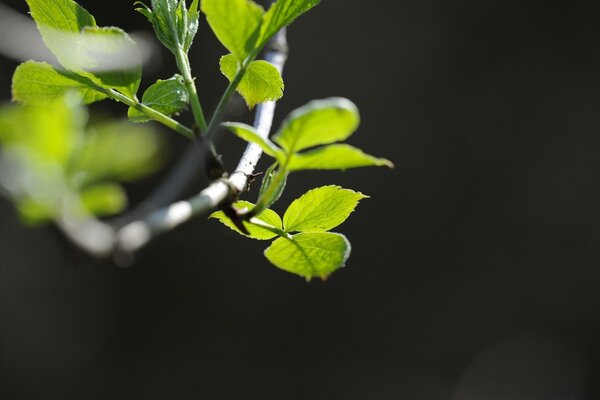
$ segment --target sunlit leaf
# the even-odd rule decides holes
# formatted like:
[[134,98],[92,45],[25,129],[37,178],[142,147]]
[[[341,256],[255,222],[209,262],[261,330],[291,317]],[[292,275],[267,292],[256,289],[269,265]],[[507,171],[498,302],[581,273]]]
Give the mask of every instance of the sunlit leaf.
[[[176,115],[188,106],[189,101],[188,94],[183,79],[180,75],[176,75],[168,80],[159,80],[145,91],[142,98],[142,103],[166,115]],[[144,114],[134,108],[130,107],[128,111],[128,117],[135,122],[146,122],[152,120]]]
[[374,157],[363,152],[361,150],[346,144],[334,144],[321,147],[301,153],[297,153],[292,156],[288,165],[289,171],[304,170],[344,170],[352,168],[372,166],[385,166],[389,168],[393,168],[393,163],[387,159]]
[[298,17],[312,8],[320,2],[320,0],[277,0],[267,11],[263,18],[263,23],[260,30],[260,36],[259,43],[263,44],[280,29],[290,24]]
[[360,120],[357,107],[349,100],[342,98],[331,98],[327,99],[311,101],[306,105],[295,110],[288,116],[272,140],[281,146],[290,154],[313,146],[341,141],[349,137],[357,128]]
[[339,186],[332,185],[317,188],[309,191],[291,203],[284,215],[284,228],[286,232],[297,231],[327,231],[343,223],[355,209],[359,201],[368,197],[359,192],[354,191],[342,188]]
[[252,126],[241,123],[228,122],[222,124],[238,137],[248,142],[254,143],[260,146],[263,152],[274,158],[277,158],[281,156],[281,150],[266,137],[262,137]]
[[248,0],[202,0],[201,5],[201,10],[206,16],[208,22],[211,28],[221,43],[240,61],[244,59],[254,50],[259,31],[262,22],[263,8],[252,1]]
[[12,85],[12,92],[13,100],[26,104],[35,105],[44,105],[63,97],[68,92],[75,92],[80,96],[84,104],[89,104],[106,98],[106,95],[78,81],[75,75],[66,71],[61,71],[46,63],[32,61],[28,61],[18,66],[13,76]]
[[343,267],[350,254],[351,248],[350,244],[344,235],[328,232],[313,232],[309,233],[301,233],[294,235],[290,238],[279,238],[273,242],[271,246],[266,249],[264,253],[267,259],[278,268],[303,277],[308,280],[315,277],[324,279],[339,268]]
[[[249,108],[253,108],[257,104],[268,101],[280,99],[283,95],[284,84],[281,75],[275,66],[263,60],[253,61],[248,67],[244,76],[238,85],[237,90],[245,100]],[[232,53],[222,57],[220,61],[221,71],[231,82],[240,68],[240,63]]]
[[113,215],[123,211],[127,204],[127,198],[121,186],[117,184],[109,183],[105,183],[92,186],[85,189],[81,192],[81,202],[84,207],[91,215],[104,216]]
[[[264,228],[246,222],[242,222],[251,235],[246,235],[239,230],[231,220],[223,211],[218,211],[211,214],[208,218],[213,218],[218,220],[225,225],[238,233],[251,238],[261,240],[268,240],[277,236],[277,234]],[[282,222],[280,217],[274,210],[266,209],[259,215],[256,218],[280,230],[282,229]],[[238,201],[232,206],[241,211],[253,209],[255,205],[246,201]]]

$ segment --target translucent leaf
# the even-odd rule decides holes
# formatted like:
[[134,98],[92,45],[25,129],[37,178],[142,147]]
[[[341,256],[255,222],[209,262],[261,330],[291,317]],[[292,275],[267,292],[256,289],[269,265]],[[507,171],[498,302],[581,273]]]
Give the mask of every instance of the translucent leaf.
[[341,188],[340,186],[331,185],[313,189],[307,192],[299,198],[293,201],[285,213],[284,218],[284,228],[286,232],[297,231],[327,231],[339,225],[345,221],[354,210],[360,200],[368,197],[359,192]]
[[248,142],[254,143],[260,146],[264,153],[269,155],[274,158],[277,158],[281,156],[281,150],[273,143],[267,138],[260,136],[256,130],[251,126],[246,124],[240,123],[229,122],[221,124],[226,127],[233,133],[240,138]]
[[312,8],[320,2],[320,0],[277,0],[269,9],[265,14],[263,18],[263,23],[260,30],[260,36],[259,43],[264,44],[278,31],[282,28],[289,25],[298,17]]
[[127,204],[127,198],[121,186],[117,184],[106,183],[92,186],[85,189],[81,192],[81,201],[83,206],[90,214],[98,216],[107,216],[117,214],[124,210]]
[[79,104],[77,96],[70,96],[53,101],[42,106],[4,107],[0,112],[0,139],[5,149],[10,148],[20,148],[23,153],[27,153],[38,159],[64,166],[69,162],[70,155],[87,120],[87,113]]
[[96,83],[103,87],[115,89],[129,97],[134,99],[140,84],[142,71],[141,62],[141,57],[134,43],[124,31],[119,28],[113,27],[100,28],[96,27],[87,27],[82,32],[79,48],[71,60],[75,66],[74,72],[82,73]]
[[266,249],[264,253],[267,259],[278,268],[303,277],[308,281],[315,276],[325,280],[331,273],[344,266],[350,254],[351,246],[345,236],[337,233],[323,232],[314,232],[312,233],[300,233],[289,238],[280,238],[274,241],[271,246]]
[[78,37],[83,28],[88,26],[95,27],[96,23],[94,18],[88,11],[72,0],[27,0],[32,16],[39,30],[46,45],[62,64],[68,68],[69,62],[75,49],[75,45]]
[[393,163],[387,159],[374,157],[363,152],[361,150],[346,144],[333,144],[293,155],[288,165],[289,171],[304,170],[344,170],[352,168],[372,166],[385,166],[393,169]]
[[[264,228],[253,225],[246,222],[242,222],[251,235],[246,235],[239,230],[231,220],[223,211],[218,211],[211,214],[208,218],[214,218],[233,230],[247,237],[259,240],[270,240],[278,235]],[[256,218],[280,230],[282,229],[282,222],[280,217],[274,210],[266,209],[259,215]],[[233,206],[240,211],[254,209],[254,204],[246,201],[237,201]]]
[[254,49],[262,21],[263,11],[262,7],[249,0],[203,0],[201,4],[201,9],[204,13],[211,28],[221,43],[240,61],[244,60]]
[[67,92],[75,92],[80,96],[84,104],[89,104],[106,98],[106,95],[80,82],[77,77],[73,74],[66,71],[59,71],[49,64],[32,61],[28,61],[18,66],[13,76],[12,85],[12,94],[13,100],[26,104],[35,105],[43,105],[51,102],[63,97]]
[[342,98],[330,98],[328,99],[311,101],[304,106],[297,109],[290,114],[283,123],[279,131],[274,135],[273,140],[282,147],[290,154],[313,146],[345,140],[355,131],[359,124],[360,119],[357,107],[349,100]]
[[[244,75],[237,88],[237,90],[245,100],[250,110],[257,104],[268,101],[280,99],[283,95],[284,84],[281,75],[275,66],[263,60],[253,61],[248,67]],[[221,71],[230,81],[233,80],[240,67],[240,63],[232,53],[222,57],[220,61]]]
[[95,126],[89,129],[85,137],[85,142],[72,162],[72,169],[76,183],[80,185],[106,180],[129,181],[145,176],[154,171],[161,165],[161,143],[156,132],[146,125],[140,125],[124,122],[114,122]]
[[71,0],[28,0],[32,15],[46,45],[57,58],[63,67],[76,73],[88,77],[95,83],[105,88],[115,89],[131,98],[135,96],[141,77],[141,57],[134,43],[124,31],[115,27],[101,28],[97,27],[94,19],[87,11]]
[[[186,107],[189,102],[188,94],[183,79],[180,75],[176,75],[168,80],[159,80],[148,88],[144,93],[142,99],[142,103],[162,113],[170,116],[175,115],[182,111]],[[130,107],[128,111],[128,117],[135,122],[146,122],[152,120],[134,108]]]
[[279,164],[274,162],[267,170],[264,175],[264,176],[259,193],[259,197],[264,203],[266,207],[269,207],[277,201],[281,196],[286,186],[288,173],[280,179],[277,179],[278,172],[277,168]]

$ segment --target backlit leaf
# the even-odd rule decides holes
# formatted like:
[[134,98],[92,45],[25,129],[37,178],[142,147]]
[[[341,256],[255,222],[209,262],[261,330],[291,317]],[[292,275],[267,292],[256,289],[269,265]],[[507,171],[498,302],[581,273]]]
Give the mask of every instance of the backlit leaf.
[[387,159],[374,157],[363,152],[361,150],[346,144],[333,144],[293,155],[288,165],[289,171],[304,170],[344,170],[352,168],[372,166],[385,166],[393,169],[393,163]]
[[315,277],[326,279],[331,273],[344,266],[350,254],[351,248],[350,244],[344,235],[328,232],[314,232],[310,233],[301,233],[294,235],[290,238],[279,238],[273,242],[271,246],[266,249],[264,253],[267,259],[278,268],[303,277],[307,280]]
[[[142,103],[166,115],[175,115],[184,110],[189,102],[188,94],[183,79],[180,75],[176,75],[168,80],[159,80],[148,88],[144,93],[142,99]],[[135,122],[146,122],[152,120],[134,108],[130,107],[128,111],[129,119]]]
[[[223,211],[218,211],[211,214],[208,218],[215,218],[231,229],[247,237],[260,240],[270,240],[278,235],[264,228],[256,226],[246,222],[242,222],[251,235],[246,235],[239,230],[231,220]],[[280,230],[282,229],[282,223],[281,219],[277,213],[270,209],[266,209],[259,215],[256,218]],[[249,210],[253,209],[255,204],[245,201],[239,201],[233,204],[233,206],[240,211]]]
[[13,100],[26,104],[35,105],[44,105],[61,98],[68,92],[74,92],[81,96],[83,104],[89,104],[106,98],[106,95],[80,82],[75,75],[66,71],[60,71],[56,69],[50,64],[32,61],[28,61],[18,66],[13,76],[12,85],[12,92]]
[[327,231],[343,223],[355,209],[359,201],[369,197],[357,192],[332,185],[313,189],[307,192],[299,198],[293,201],[285,213],[284,218],[284,228],[286,232],[297,231]]
[[[245,100],[249,108],[253,108],[257,104],[268,101],[280,99],[283,95],[284,84],[281,75],[275,66],[263,60],[253,61],[248,67],[244,75],[237,88],[237,90]],[[222,57],[220,63],[221,71],[230,81],[233,80],[240,67],[240,63],[234,55],[230,54]]]
[[358,126],[360,119],[357,107],[349,100],[342,98],[330,98],[328,99],[311,101],[304,106],[297,109],[290,114],[283,123],[279,131],[275,134],[273,141],[281,146],[290,154],[313,146],[345,140],[355,131]]
[[263,11],[262,7],[250,0],[202,0],[201,5],[201,10],[206,16],[208,22],[211,28],[221,43],[240,61],[244,60],[254,49],[262,21]]

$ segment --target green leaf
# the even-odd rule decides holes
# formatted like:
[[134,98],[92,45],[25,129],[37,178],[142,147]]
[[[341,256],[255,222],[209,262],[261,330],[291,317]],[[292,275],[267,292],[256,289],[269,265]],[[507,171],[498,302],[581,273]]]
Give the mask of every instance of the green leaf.
[[86,210],[92,215],[101,216],[107,216],[117,214],[124,210],[127,204],[127,198],[121,186],[117,184],[107,183],[92,186],[85,189],[81,192],[81,201]]
[[393,163],[386,159],[373,157],[352,146],[345,144],[333,144],[305,152],[293,154],[287,167],[290,171],[315,169],[318,170],[344,170],[352,168],[372,166],[385,166],[389,168],[393,168]]
[[[143,95],[142,99],[142,103],[166,115],[176,115],[184,109],[189,102],[189,97],[183,79],[180,75],[176,75],[171,78],[166,80],[159,80],[148,88]],[[134,108],[130,107],[128,111],[129,119],[135,122],[146,122],[152,120]]]
[[357,107],[349,100],[342,98],[330,98],[328,99],[311,101],[306,105],[297,109],[290,114],[283,123],[280,129],[272,139],[290,154],[313,146],[345,140],[355,131],[359,124],[360,119]]
[[[283,95],[284,84],[280,73],[275,66],[263,60],[253,61],[248,67],[244,75],[237,88],[237,90],[245,100],[250,110],[257,104],[268,101],[280,99]],[[232,53],[221,58],[220,63],[221,71],[231,82],[240,69],[241,64]]]
[[22,107],[12,106],[2,108],[0,112],[0,136],[4,149],[19,148],[22,152],[30,155],[34,159],[55,164],[62,167],[68,163],[79,136],[87,120],[87,114],[85,109],[81,107],[77,96],[67,96],[41,106],[28,106]]
[[[215,218],[231,229],[247,237],[259,240],[269,240],[277,236],[277,234],[269,230],[246,222],[242,222],[251,235],[246,235],[239,230],[231,220],[223,211],[218,211],[211,214],[208,218]],[[259,215],[254,217],[280,230],[282,229],[282,223],[281,219],[277,213],[270,209],[266,209]],[[240,211],[249,210],[254,208],[254,204],[246,201],[239,201],[233,204],[233,206]]]
[[265,207],[269,207],[277,201],[281,196],[286,186],[288,173],[287,173],[282,177],[278,179],[279,170],[276,168],[280,165],[276,162],[267,169],[264,175],[259,193],[259,199],[265,203]]
[[323,232],[315,232],[311,233],[300,233],[289,238],[280,238],[274,241],[271,246],[266,249],[264,253],[267,259],[278,268],[304,277],[307,281],[314,277],[325,279],[336,270],[344,266],[350,254],[351,248],[350,243],[345,236],[337,233]]
[[299,231],[327,231],[343,223],[355,209],[359,201],[368,197],[359,192],[354,191],[342,188],[339,186],[332,185],[313,189],[307,192],[299,198],[293,201],[285,213],[284,218],[284,227],[286,232]]
[[197,32],[199,25],[199,0],[193,0],[188,11],[187,25],[187,29],[184,41],[184,51],[188,52],[192,44]]
[[221,43],[240,61],[244,60],[254,49],[262,21],[263,11],[262,7],[249,0],[202,0],[201,9],[204,13],[211,28]]
[[161,142],[155,131],[146,125],[139,125],[126,122],[110,122],[89,128],[86,134],[84,143],[75,155],[72,161],[72,171],[73,179],[77,185],[86,185],[90,183],[106,180],[129,181],[145,176],[154,171],[161,165]]
[[141,57],[135,44],[125,32],[119,28],[113,27],[100,28],[96,27],[87,27],[82,31],[79,48],[73,54],[72,61],[75,66],[74,72],[88,77],[94,82],[102,87],[114,89],[129,97],[134,99],[140,84],[142,72]]
[[320,2],[320,0],[277,0],[269,9],[265,14],[263,18],[263,23],[260,30],[260,36],[259,43],[264,44],[278,31],[282,28],[289,25],[298,17],[312,8]]
[[71,73],[64,71],[59,71],[49,64],[32,61],[28,61],[18,66],[13,76],[12,85],[12,94],[13,100],[26,104],[35,105],[42,105],[47,104],[60,98],[67,92],[75,92],[80,96],[84,104],[89,104],[106,98],[106,95],[90,87],[83,84],[77,80],[78,78]]
[[267,138],[260,136],[258,132],[251,126],[243,123],[227,122],[222,124],[238,137],[248,142],[254,143],[261,147],[262,151],[275,159],[281,157],[281,150]]
[[73,53],[76,49],[77,41],[80,33],[84,27],[95,27],[96,23],[94,18],[88,11],[72,0],[27,0],[32,16],[39,30],[46,45],[57,58],[65,67],[70,68]]

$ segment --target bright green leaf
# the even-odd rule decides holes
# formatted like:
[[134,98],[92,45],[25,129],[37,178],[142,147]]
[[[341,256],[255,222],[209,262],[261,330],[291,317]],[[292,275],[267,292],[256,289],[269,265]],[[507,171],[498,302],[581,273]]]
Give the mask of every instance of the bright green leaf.
[[332,185],[313,189],[307,192],[299,198],[293,201],[285,213],[284,218],[284,227],[286,232],[299,231],[327,231],[339,225],[345,221],[354,210],[360,200],[368,197],[359,192],[354,191],[342,188],[339,186]]
[[312,8],[320,2],[320,0],[277,0],[269,9],[265,14],[263,18],[263,23],[260,30],[260,36],[259,43],[264,44],[278,31],[282,28],[289,25],[298,17]]
[[104,180],[130,181],[145,176],[154,171],[161,165],[161,143],[157,134],[150,126],[140,125],[124,122],[114,122],[94,126],[87,131],[84,144],[76,154],[72,164],[72,173],[77,184],[81,185]]
[[352,168],[372,166],[385,166],[393,169],[393,163],[386,159],[373,157],[352,146],[345,144],[335,144],[321,147],[316,149],[301,153],[297,153],[292,156],[288,166],[289,171],[304,170],[344,170]]
[[77,77],[73,74],[66,71],[59,71],[49,64],[32,61],[28,61],[18,66],[13,76],[12,85],[12,92],[13,100],[26,104],[35,105],[42,105],[47,104],[60,98],[67,92],[74,92],[81,96],[83,104],[89,104],[106,98],[106,95],[80,82]]
[[105,216],[117,214],[124,210],[127,204],[127,198],[121,186],[117,184],[105,183],[89,187],[83,190],[81,194],[81,201],[83,206],[90,214],[98,216]]
[[87,120],[87,112],[81,107],[77,96],[67,96],[41,106],[27,106],[23,107],[11,106],[2,108],[0,112],[0,138],[5,149],[19,148],[24,152],[31,155],[31,158],[64,166],[69,162],[70,155],[76,145],[77,139]]
[[[244,75],[237,88],[237,90],[245,100],[250,110],[257,104],[268,101],[280,99],[283,95],[284,84],[280,73],[275,66],[263,60],[253,61],[248,67]],[[221,71],[230,81],[233,80],[240,68],[240,63],[232,53],[222,57],[220,61]]]
[[184,51],[188,52],[192,44],[193,40],[196,35],[198,29],[199,23],[199,0],[193,0],[188,11],[187,25],[187,29],[184,41]]
[[271,246],[266,249],[264,253],[267,259],[278,268],[301,276],[308,280],[314,277],[324,279],[339,268],[343,267],[350,254],[351,248],[350,243],[344,235],[327,232],[314,232],[312,233],[300,233],[289,238],[280,238],[274,241]]
[[[189,102],[188,94],[183,79],[180,75],[176,75],[168,80],[159,80],[148,88],[143,95],[142,99],[142,103],[166,115],[176,115],[184,109]],[[135,109],[130,107],[128,113],[130,120],[137,122],[146,122],[152,120],[144,114]]]
[[251,0],[202,0],[201,4],[201,8],[204,13],[211,28],[221,43],[240,61],[244,60],[254,49],[262,21],[262,17],[264,12],[262,8]]
[[[218,211],[211,214],[208,218],[215,218],[225,225],[238,233],[251,238],[261,240],[269,240],[277,236],[277,234],[266,229],[246,222],[243,222],[250,234],[249,236],[241,232],[223,211]],[[281,219],[277,213],[270,209],[266,209],[259,215],[254,217],[280,230],[282,229],[282,223]],[[241,211],[254,209],[254,204],[246,201],[239,201],[233,204],[232,206]]]
[[287,171],[284,176],[279,177],[280,171],[276,168],[280,165],[276,162],[268,168],[264,175],[259,193],[259,198],[265,205],[265,207],[269,207],[277,201],[281,196],[286,186],[288,174]]
[[77,52],[73,52],[72,63],[77,66],[73,71],[86,76],[101,87],[114,89],[131,98],[135,97],[140,84],[142,71],[141,64],[141,57],[135,44],[125,32],[119,28],[113,27],[100,28],[96,27],[86,27],[82,32]]
[[357,107],[349,100],[342,98],[330,98],[328,99],[311,101],[304,106],[297,109],[290,114],[283,123],[280,129],[275,135],[273,140],[286,150],[290,154],[313,146],[345,140],[355,131],[359,124],[360,119]]
[[27,0],[32,16],[39,30],[46,45],[62,64],[67,68],[75,67],[71,61],[77,45],[79,35],[83,28],[88,26],[95,27],[96,23],[94,18],[88,11],[72,0]]
[[241,123],[228,122],[221,124],[226,127],[233,133],[240,138],[248,142],[254,143],[261,147],[264,153],[265,153],[276,159],[280,156],[281,150],[266,137],[262,137],[252,126]]

